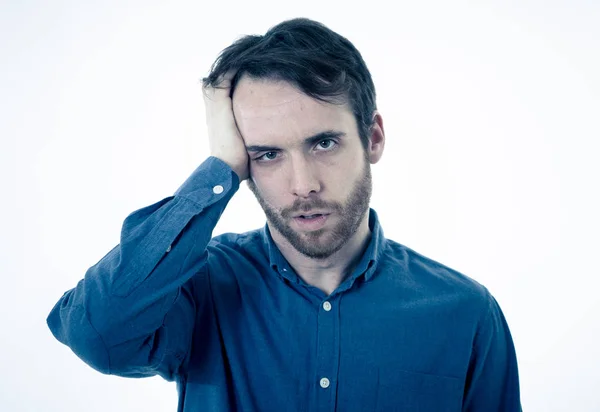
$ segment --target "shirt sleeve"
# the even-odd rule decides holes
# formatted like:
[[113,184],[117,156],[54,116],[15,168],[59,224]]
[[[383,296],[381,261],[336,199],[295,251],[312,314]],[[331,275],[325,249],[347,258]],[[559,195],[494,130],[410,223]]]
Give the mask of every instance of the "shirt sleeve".
[[517,361],[515,349],[508,325],[499,305],[493,296],[487,292],[488,301],[487,312],[479,326],[475,339],[467,377],[463,406],[463,412],[477,412],[481,411],[492,412],[521,412],[520,393]]
[[204,305],[208,291],[205,268],[207,260],[206,247],[212,236],[212,232],[227,204],[239,187],[239,177],[229,166],[217,158],[209,157],[189,177],[174,195],[131,213],[123,222],[119,244],[86,272],[84,278],[72,289],[64,293],[48,316],[47,323],[54,336],[90,366],[103,373],[129,377],[162,376],[168,380],[173,380],[189,351],[196,314]]

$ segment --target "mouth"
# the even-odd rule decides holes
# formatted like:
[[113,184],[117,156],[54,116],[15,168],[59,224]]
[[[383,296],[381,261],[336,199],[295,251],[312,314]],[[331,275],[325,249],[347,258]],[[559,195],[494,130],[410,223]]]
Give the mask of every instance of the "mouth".
[[307,213],[300,215],[296,215],[295,218],[300,219],[308,220],[315,219],[320,217],[329,215],[329,213]]
[[305,220],[315,219],[320,217],[329,215],[329,213],[321,211],[313,210],[310,211],[295,215],[294,218],[299,219],[307,219]]
[[306,214],[298,215],[293,218],[299,228],[304,231],[312,231],[317,230],[323,228],[329,217],[330,213],[312,213],[310,214]]

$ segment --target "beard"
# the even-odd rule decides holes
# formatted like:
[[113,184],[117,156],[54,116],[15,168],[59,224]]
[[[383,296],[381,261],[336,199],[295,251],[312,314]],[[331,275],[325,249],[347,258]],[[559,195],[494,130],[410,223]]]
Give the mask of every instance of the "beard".
[[[296,199],[291,207],[278,209],[271,206],[264,198],[251,178],[247,180],[247,185],[256,197],[264,212],[270,225],[274,228],[300,253],[310,258],[317,259],[326,259],[341,249],[356,232],[366,215],[369,205],[372,192],[372,179],[370,165],[366,160],[363,172],[356,181],[352,190],[343,203],[335,202],[327,202],[317,198],[306,200]],[[299,212],[307,212],[316,208],[328,210],[338,218],[338,223],[332,228],[322,228],[314,231],[301,233],[293,229],[288,222]]]

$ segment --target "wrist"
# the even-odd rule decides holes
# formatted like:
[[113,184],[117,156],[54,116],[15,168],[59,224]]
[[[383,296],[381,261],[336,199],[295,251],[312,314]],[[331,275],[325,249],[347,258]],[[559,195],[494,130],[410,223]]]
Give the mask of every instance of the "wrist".
[[211,156],[217,158],[228,166],[232,171],[236,173],[240,181],[240,182],[248,178],[248,171],[246,165],[240,166],[239,162],[234,161],[224,156],[217,153],[212,153]]

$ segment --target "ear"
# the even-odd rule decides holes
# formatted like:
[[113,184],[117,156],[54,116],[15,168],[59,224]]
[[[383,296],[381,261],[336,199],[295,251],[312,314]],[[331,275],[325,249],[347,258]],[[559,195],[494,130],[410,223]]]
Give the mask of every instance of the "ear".
[[370,131],[370,135],[367,148],[367,155],[370,163],[374,164],[378,162],[382,156],[385,144],[385,136],[384,131],[383,120],[381,114],[376,110],[373,115],[373,120],[372,125]]

